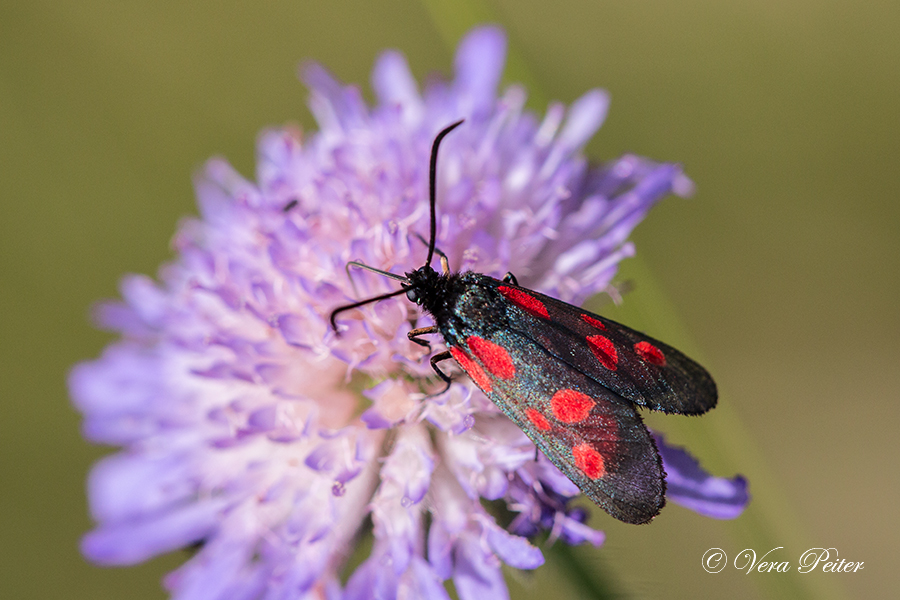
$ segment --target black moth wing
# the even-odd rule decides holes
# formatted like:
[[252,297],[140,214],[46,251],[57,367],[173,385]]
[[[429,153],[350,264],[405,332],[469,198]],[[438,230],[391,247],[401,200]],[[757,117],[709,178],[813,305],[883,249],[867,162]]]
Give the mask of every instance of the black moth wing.
[[676,349],[616,322],[540,293],[483,275],[477,275],[477,283],[497,290],[506,301],[504,311],[509,327],[524,337],[530,339],[549,354],[635,404],[663,412],[693,415],[703,414],[717,404],[717,388],[711,376],[703,367]]
[[665,484],[663,467],[654,442],[633,404],[584,374],[551,356],[529,337],[505,328],[493,329],[459,323],[457,343],[450,350],[461,366],[485,393],[585,495],[617,519],[632,524],[646,523],[658,514],[665,503]]

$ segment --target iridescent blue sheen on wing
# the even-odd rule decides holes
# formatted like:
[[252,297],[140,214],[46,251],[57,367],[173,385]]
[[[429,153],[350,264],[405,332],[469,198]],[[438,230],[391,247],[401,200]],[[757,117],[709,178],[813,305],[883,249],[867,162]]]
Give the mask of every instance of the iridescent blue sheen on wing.
[[[483,391],[512,421],[516,423],[545,455],[592,500],[617,519],[631,523],[645,523],[658,514],[665,502],[665,486],[662,465],[654,444],[634,405],[580,372],[551,357],[535,342],[509,329],[484,333],[486,339],[508,349],[517,373],[511,378],[492,377],[490,390]],[[557,417],[551,401],[559,392],[573,391],[590,398],[593,403],[586,415],[574,422],[567,422]],[[595,452],[599,461],[593,474],[580,469],[574,449],[580,447]],[[471,356],[476,357],[469,342],[463,341],[461,348]],[[545,427],[537,427],[536,420]]]
[[716,387],[706,370],[677,350],[610,320],[505,281],[472,272],[439,275],[432,271],[427,284],[417,288],[424,308],[432,314],[454,358],[486,395],[525,432],[540,450],[591,499],[619,520],[631,523],[645,523],[657,515],[665,503],[665,475],[657,448],[638,414],[636,405],[673,413],[700,414],[716,404]]

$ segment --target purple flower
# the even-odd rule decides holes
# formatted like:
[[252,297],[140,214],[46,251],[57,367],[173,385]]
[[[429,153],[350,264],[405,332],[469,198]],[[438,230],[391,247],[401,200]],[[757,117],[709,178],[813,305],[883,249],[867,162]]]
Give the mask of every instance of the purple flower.
[[[164,582],[178,598],[447,598],[442,582],[451,578],[461,599],[507,596],[499,564],[532,570],[544,559],[527,538],[543,531],[567,543],[602,543],[604,535],[585,526],[586,511],[567,505],[579,490],[543,457],[535,460],[534,445],[470,383],[460,378],[447,393],[429,397],[436,388],[425,349],[409,343],[406,335],[420,317],[415,306],[400,299],[376,303],[341,315],[349,327],[339,338],[329,329],[328,316],[336,306],[395,289],[395,282],[370,273],[345,271],[350,260],[397,272],[421,266],[427,249],[417,236],[428,233],[428,152],[437,130],[462,117],[467,123],[445,141],[440,163],[438,244],[455,267],[499,275],[512,270],[522,284],[576,303],[608,287],[619,260],[634,253],[626,238],[653,203],[668,193],[688,194],[692,185],[677,167],[629,155],[591,169],[579,151],[605,118],[607,95],[591,90],[568,108],[554,103],[542,119],[524,110],[525,90],[512,86],[497,96],[506,40],[496,28],[471,31],[457,51],[455,79],[431,83],[421,94],[401,54],[389,51],[379,58],[372,77],[378,106],[368,108],[357,88],[342,86],[317,64],[304,70],[319,131],[305,138],[290,130],[267,131],[260,140],[257,183],[246,181],[222,160],[211,160],[196,181],[201,217],[183,222],[174,240],[179,258],[161,270],[158,281],[131,275],[122,282],[123,301],[100,306],[97,320],[122,335],[99,359],[76,366],[69,383],[89,440],[124,447],[95,466],[89,481],[91,511],[99,526],[82,541],[85,555],[100,564],[127,565],[192,544],[198,552]],[[692,507],[721,516],[696,464],[678,470],[679,489],[690,489]],[[375,535],[371,553],[342,586],[339,576],[368,517]],[[481,500],[504,502],[515,518],[504,529]]]
[[703,471],[696,459],[691,456],[682,448],[667,445],[661,434],[655,434],[654,437],[664,463],[667,474],[667,498],[679,504],[706,516],[719,519],[733,519],[741,514],[749,501],[746,479],[738,475],[733,479],[715,477]]

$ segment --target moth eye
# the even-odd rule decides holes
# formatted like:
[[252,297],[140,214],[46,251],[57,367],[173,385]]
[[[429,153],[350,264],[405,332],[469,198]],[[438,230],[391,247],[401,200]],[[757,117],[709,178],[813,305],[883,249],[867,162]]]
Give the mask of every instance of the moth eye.
[[417,288],[410,288],[406,291],[406,295],[409,300],[417,304],[421,304],[421,298],[419,292]]

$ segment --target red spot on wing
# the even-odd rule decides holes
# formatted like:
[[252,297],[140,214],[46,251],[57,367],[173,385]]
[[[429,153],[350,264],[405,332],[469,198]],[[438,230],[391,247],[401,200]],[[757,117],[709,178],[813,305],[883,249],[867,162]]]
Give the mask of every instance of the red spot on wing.
[[597,479],[603,477],[606,471],[605,462],[602,455],[588,443],[583,443],[574,446],[572,450],[575,466],[591,479]]
[[601,335],[596,335],[592,336],[588,336],[586,340],[591,350],[600,363],[608,369],[614,371],[617,369],[618,355],[613,343],[607,338]]
[[474,361],[471,357],[458,347],[451,347],[450,352],[470,378],[486,393],[492,392],[492,385],[490,379],[478,363]]
[[546,431],[550,429],[551,425],[544,415],[535,409],[531,408],[527,408],[525,412],[526,416],[538,430]]
[[642,341],[635,344],[634,348],[637,354],[645,361],[658,366],[664,366],[666,363],[666,359],[664,354],[658,348],[646,341]]
[[549,314],[544,304],[537,299],[521,290],[505,286],[498,286],[500,293],[514,304],[533,315],[541,318],[548,319]]
[[511,357],[507,351],[501,346],[488,340],[475,336],[471,336],[467,338],[466,342],[472,352],[492,375],[504,379],[509,379],[514,375],[516,370]]
[[581,315],[582,320],[591,325],[601,330],[606,330],[606,327],[601,321],[586,314]]
[[595,405],[595,401],[586,394],[570,389],[564,389],[555,393],[551,399],[551,407],[554,417],[560,421],[566,423],[576,423],[585,419]]

